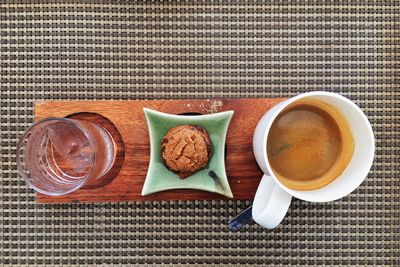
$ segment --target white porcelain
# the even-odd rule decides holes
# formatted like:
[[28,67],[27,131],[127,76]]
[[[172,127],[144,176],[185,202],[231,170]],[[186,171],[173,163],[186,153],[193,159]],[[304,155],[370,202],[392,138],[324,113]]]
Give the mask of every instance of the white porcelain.
[[[324,202],[337,200],[349,194],[357,188],[364,180],[368,174],[373,162],[375,150],[375,143],[372,128],[366,116],[357,105],[348,99],[338,94],[328,92],[316,91],[298,95],[298,96],[288,99],[278,104],[266,113],[259,122],[256,128],[253,139],[253,151],[258,164],[264,174],[256,193],[253,205],[252,215],[254,220],[262,226],[271,229],[277,227],[284,217],[290,205],[292,196],[306,201],[317,202]],[[290,189],[282,184],[273,173],[267,157],[267,139],[269,131],[273,122],[282,110],[290,104],[301,99],[305,98],[321,100],[337,108],[347,120],[351,128],[355,144],[354,152],[349,164],[340,176],[327,185],[319,189],[306,191]]]

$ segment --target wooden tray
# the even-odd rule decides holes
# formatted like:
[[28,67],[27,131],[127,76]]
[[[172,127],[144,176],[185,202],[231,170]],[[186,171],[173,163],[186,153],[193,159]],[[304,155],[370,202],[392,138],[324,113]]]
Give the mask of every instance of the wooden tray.
[[195,190],[173,190],[156,193],[145,197],[140,196],[148,166],[150,150],[148,131],[143,111],[145,107],[172,114],[193,113],[206,114],[229,110],[234,110],[234,114],[229,127],[226,143],[226,170],[230,185],[235,199],[252,199],[254,195],[262,174],[256,163],[252,150],[252,141],[254,130],[258,121],[266,111],[284,99],[262,99],[227,99],[169,100],[143,100],[121,101],[71,101],[37,102],[35,106],[35,120],[38,121],[48,117],[80,116],[78,113],[86,112],[99,114],[107,118],[115,125],[122,137],[125,147],[125,158],[119,172],[110,183],[100,188],[82,189],[64,196],[55,197],[37,194],[37,202],[42,203],[102,202],[119,201],[174,200],[199,200],[228,199],[217,194]]

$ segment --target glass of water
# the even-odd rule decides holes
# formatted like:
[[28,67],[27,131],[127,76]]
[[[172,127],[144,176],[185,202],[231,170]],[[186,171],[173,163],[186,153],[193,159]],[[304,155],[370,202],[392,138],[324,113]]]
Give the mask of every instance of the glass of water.
[[115,159],[115,146],[111,135],[104,128],[87,121],[64,118],[49,118],[32,125],[23,135],[17,145],[17,160],[18,170],[20,174],[25,180],[28,186],[41,193],[55,196],[68,194],[82,187],[86,184],[95,179],[100,179],[110,170],[114,163]]

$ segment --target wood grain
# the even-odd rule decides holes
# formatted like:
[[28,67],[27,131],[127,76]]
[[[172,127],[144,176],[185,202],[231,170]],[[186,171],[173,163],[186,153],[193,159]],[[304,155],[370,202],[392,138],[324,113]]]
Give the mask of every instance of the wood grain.
[[64,196],[54,197],[37,194],[37,202],[42,203],[102,202],[123,201],[179,200],[197,200],[228,199],[217,194],[195,190],[173,190],[156,193],[145,197],[140,196],[149,163],[150,149],[148,130],[143,111],[145,107],[172,114],[190,113],[190,112],[206,114],[229,110],[234,110],[234,114],[228,130],[227,141],[226,170],[230,185],[235,199],[252,199],[254,195],[262,174],[255,161],[252,150],[252,141],[254,130],[258,121],[265,112],[284,99],[260,99],[226,99],[168,100],[144,100],[122,101],[73,101],[37,102],[35,106],[35,120],[38,121],[48,117],[64,117],[83,112],[96,113],[109,119],[115,126],[121,135],[125,145],[125,159],[119,173],[112,182],[100,188],[82,189]]

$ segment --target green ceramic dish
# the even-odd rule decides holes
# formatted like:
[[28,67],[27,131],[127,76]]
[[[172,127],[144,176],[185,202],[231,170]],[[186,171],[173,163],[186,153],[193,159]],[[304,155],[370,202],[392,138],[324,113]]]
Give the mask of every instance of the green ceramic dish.
[[[227,197],[232,198],[233,196],[228,181],[225,170],[225,142],[227,130],[234,111],[229,111],[206,115],[190,116],[168,114],[144,108],[144,111],[148,126],[150,138],[151,151],[149,167],[144,185],[142,191],[142,195],[145,196],[157,192],[173,189],[195,189],[218,193]],[[212,143],[213,153],[209,162],[205,169],[199,171],[185,179],[180,179],[177,174],[166,168],[162,161],[161,154],[161,141],[170,128],[184,124],[201,126],[206,129],[210,137]]]

